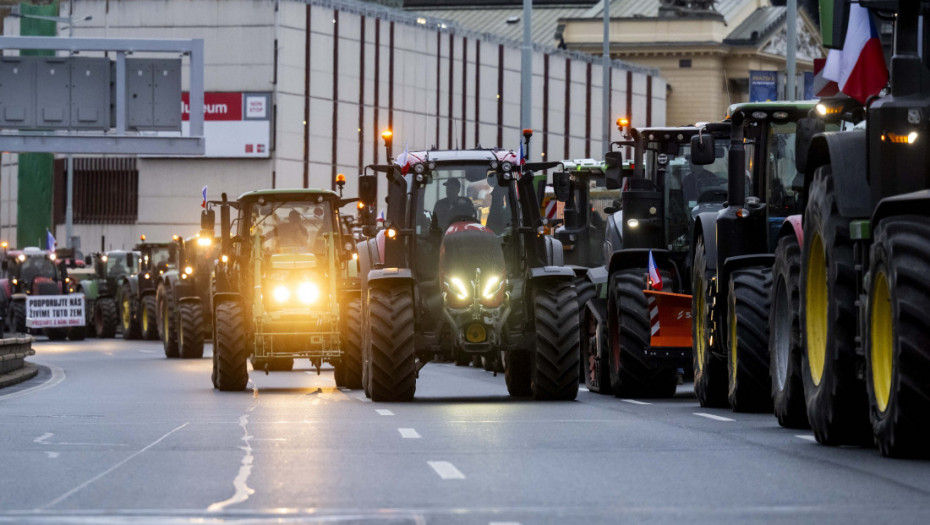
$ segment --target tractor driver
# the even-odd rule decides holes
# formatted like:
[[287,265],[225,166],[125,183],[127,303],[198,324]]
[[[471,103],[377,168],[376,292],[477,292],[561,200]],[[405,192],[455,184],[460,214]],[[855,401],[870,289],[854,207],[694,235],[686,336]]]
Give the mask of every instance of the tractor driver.
[[274,227],[272,234],[275,241],[276,249],[287,248],[297,248],[307,246],[309,234],[308,230],[301,224],[301,214],[296,209],[292,209],[289,214],[286,222],[283,222]]
[[453,178],[445,181],[443,184],[446,188],[446,197],[437,201],[434,207],[432,216],[433,228],[441,231],[445,231],[454,219],[466,215],[474,216],[475,212],[474,205],[469,198],[458,196],[461,188],[461,182],[457,179]]

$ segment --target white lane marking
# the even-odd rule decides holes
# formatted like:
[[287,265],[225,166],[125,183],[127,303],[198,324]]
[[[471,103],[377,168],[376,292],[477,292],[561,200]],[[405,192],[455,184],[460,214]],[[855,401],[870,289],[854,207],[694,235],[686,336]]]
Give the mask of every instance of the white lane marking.
[[428,461],[428,465],[444,480],[461,479],[465,479],[465,475],[449,462],[443,461]]
[[140,349],[139,352],[141,353],[154,354],[159,352],[152,350],[151,350]]
[[52,459],[60,457],[58,452],[47,451],[45,452],[47,455],[48,459]]
[[0,395],[0,401],[8,399],[13,399],[52,388],[58,385],[66,378],[66,374],[62,368],[55,366],[49,366],[53,376],[46,382],[31,388],[8,394]]
[[338,391],[339,390],[342,392],[350,392],[351,390],[351,389],[344,387],[338,387]]
[[245,445],[239,448],[245,451],[245,456],[243,457],[239,471],[233,482],[235,490],[234,495],[223,501],[211,504],[207,509],[208,512],[218,512],[223,510],[228,506],[246,501],[255,491],[246,484],[251,473],[254,459],[252,453],[252,448],[250,442],[252,438],[247,428],[249,417],[247,414],[239,417],[239,423],[243,431],[243,437],[240,439],[245,442]]
[[37,510],[44,510],[56,505],[84,488],[112,472],[124,464],[152,448],[171,435],[187,426],[190,423],[186,422],[185,423],[168,432],[153,442],[112,466],[103,472],[72,489],[48,503],[38,508]]
[[589,389],[585,387],[581,387],[579,386],[578,390],[581,391],[590,392],[590,390]]
[[364,395],[359,395],[361,396],[357,396],[356,399],[362,402],[371,402],[371,400]]
[[796,435],[797,438],[813,442],[816,442],[816,439],[814,435],[806,434],[804,435]]
[[488,525],[521,525],[521,523],[519,522],[507,522],[493,521],[488,523],[490,524]]
[[620,401],[636,405],[651,405],[652,403],[631,399],[620,399]]
[[287,441],[287,438],[252,438],[251,441]]
[[55,434],[48,432],[35,439],[34,438],[34,443],[47,444],[47,440],[53,436]]
[[729,418],[712,414],[704,413],[694,413],[694,415],[714,420],[720,421],[731,422],[736,420]]
[[415,429],[411,428],[399,428],[398,430],[402,437],[406,439],[418,439],[422,437]]
[[379,415],[384,416],[391,416],[395,415],[391,410],[385,409],[375,409],[375,410]]

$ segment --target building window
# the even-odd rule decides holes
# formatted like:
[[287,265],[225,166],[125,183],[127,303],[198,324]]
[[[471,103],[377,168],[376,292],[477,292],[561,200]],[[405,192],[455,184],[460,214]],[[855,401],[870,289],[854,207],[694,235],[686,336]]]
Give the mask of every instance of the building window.
[[690,59],[680,59],[679,62],[679,67],[682,68],[691,68],[692,66],[692,60]]
[[[74,224],[123,224],[136,223],[138,216],[138,172],[136,158],[113,158],[107,157],[85,158],[74,158],[73,217]],[[67,160],[63,158],[55,160],[54,217],[56,225],[65,223],[66,199],[66,180]]]

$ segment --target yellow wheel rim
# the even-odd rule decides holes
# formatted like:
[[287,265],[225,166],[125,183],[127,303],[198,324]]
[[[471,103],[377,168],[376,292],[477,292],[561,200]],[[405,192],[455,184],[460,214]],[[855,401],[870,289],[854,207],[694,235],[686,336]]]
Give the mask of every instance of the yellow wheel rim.
[[877,273],[872,290],[870,325],[870,338],[871,348],[870,352],[872,373],[871,378],[877,407],[882,413],[886,410],[890,399],[893,368],[893,323],[888,282],[885,273]]
[[122,322],[124,329],[128,329],[131,322],[131,311],[130,307],[129,298],[125,297],[122,302]]
[[828,305],[826,262],[823,241],[819,234],[814,234],[811,243],[811,247],[807,266],[806,299],[806,317],[805,321],[806,339],[806,349],[811,377],[815,385],[819,385],[822,379],[825,366],[826,354],[827,313]]
[[737,332],[737,318],[735,308],[730,307],[728,318],[729,330],[729,343],[731,366],[731,383],[735,385],[737,376],[737,351],[738,347]]
[[149,328],[149,321],[148,312],[143,305],[142,317],[141,321],[142,329],[144,332],[148,332]]
[[693,316],[692,322],[694,323],[696,336],[694,339],[697,355],[697,366],[702,370],[704,362],[707,343],[705,319],[704,315],[705,305],[706,283],[701,279],[699,289],[695,291],[696,295],[696,309]]

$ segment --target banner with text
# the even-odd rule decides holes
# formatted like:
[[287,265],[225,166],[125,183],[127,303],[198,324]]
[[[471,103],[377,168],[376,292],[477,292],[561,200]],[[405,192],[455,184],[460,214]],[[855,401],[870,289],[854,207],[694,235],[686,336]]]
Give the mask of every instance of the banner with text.
[[751,70],[749,73],[749,80],[750,102],[765,102],[778,100],[778,71],[769,71]]
[[84,303],[84,296],[76,294],[71,295],[51,296],[26,296],[26,326],[32,328],[49,328],[79,326],[85,326]]

